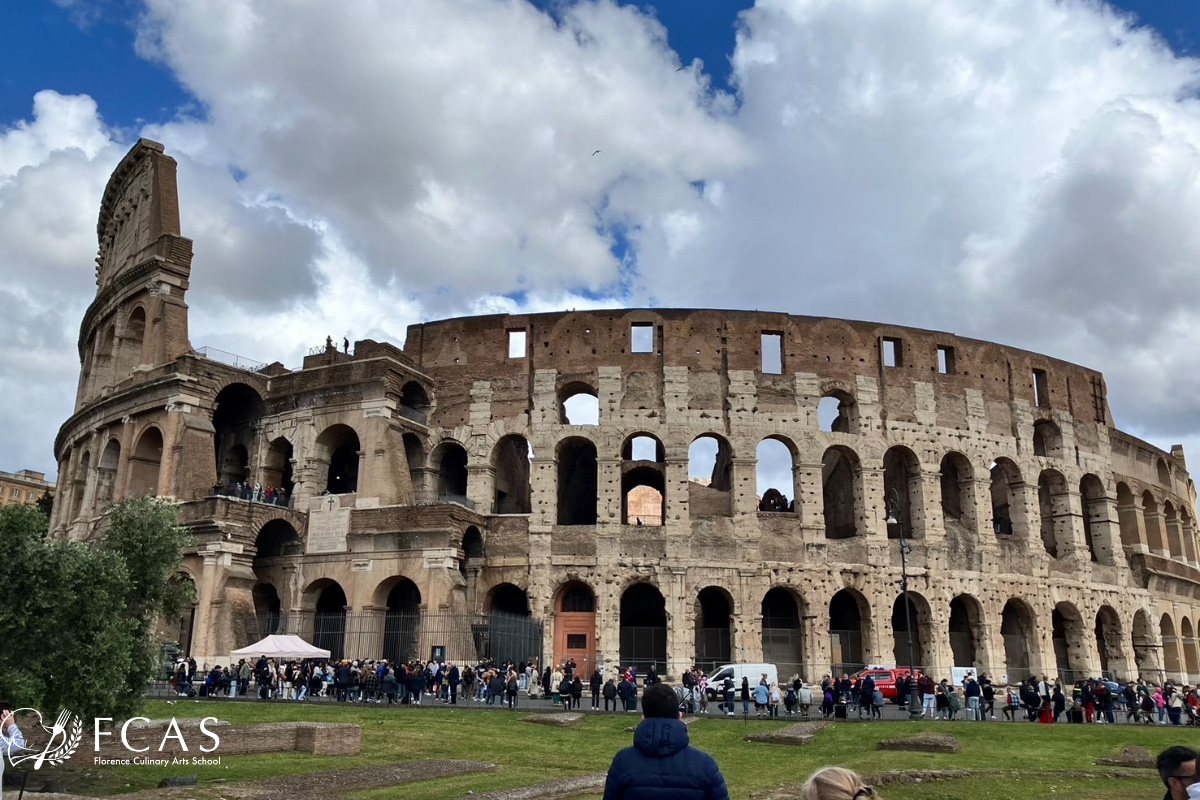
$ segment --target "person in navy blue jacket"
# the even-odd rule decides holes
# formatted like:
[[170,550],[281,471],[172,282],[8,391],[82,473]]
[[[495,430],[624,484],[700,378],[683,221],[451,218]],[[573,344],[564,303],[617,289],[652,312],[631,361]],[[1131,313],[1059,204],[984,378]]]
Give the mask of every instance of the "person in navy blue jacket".
[[708,754],[690,745],[687,728],[684,724],[675,692],[666,684],[655,684],[646,688],[643,697],[643,719],[634,733],[634,746],[625,748],[616,754],[608,771],[603,800],[728,800],[729,796],[724,779],[714,759]]

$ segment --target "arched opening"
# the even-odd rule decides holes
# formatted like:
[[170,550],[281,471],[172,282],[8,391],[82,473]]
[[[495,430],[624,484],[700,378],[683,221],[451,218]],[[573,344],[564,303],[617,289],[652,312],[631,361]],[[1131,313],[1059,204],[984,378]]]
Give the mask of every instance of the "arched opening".
[[419,644],[420,637],[422,596],[419,589],[413,581],[407,578],[395,579],[387,595],[384,628],[383,656],[391,663],[405,663],[411,659],[420,657]]
[[107,390],[115,382],[113,374],[114,356],[114,347],[116,340],[114,324],[109,324],[104,330],[97,349],[93,365],[93,396]]
[[561,424],[578,425],[599,425],[600,410],[597,392],[593,387],[583,383],[572,383],[563,387],[559,392],[560,410],[560,420]]
[[114,378],[113,383],[118,383],[128,377],[133,370],[142,364],[142,357],[146,325],[146,315],[143,307],[139,306],[132,310],[126,322],[125,329],[119,346],[118,373]]
[[1185,553],[1185,557],[1187,561],[1193,564],[1197,564],[1197,546],[1196,531],[1192,516],[1186,506],[1182,506],[1180,510],[1180,524]]
[[297,531],[286,521],[282,519],[275,519],[264,524],[257,535],[255,544],[256,548],[256,559],[274,558],[300,554],[301,544]]
[[624,524],[639,526],[662,526],[665,518],[665,450],[658,438],[647,434],[636,434],[627,438],[622,447],[622,476],[621,480],[622,512],[621,518]]
[[79,466],[72,484],[71,509],[71,520],[78,519],[83,509],[83,503],[89,475],[91,470],[90,455],[89,451],[84,451],[80,459]]
[[699,592],[695,604],[695,665],[710,673],[715,667],[732,662],[731,630],[733,623],[733,612],[732,601],[725,590],[714,587],[706,587]]
[[528,616],[530,612],[528,597],[526,592],[515,585],[510,583],[501,583],[494,587],[489,594],[488,608],[490,613],[496,613],[509,614],[517,616]]
[[426,390],[419,382],[409,381],[402,386],[399,399],[400,407],[399,412],[401,417],[422,425],[427,425],[428,415],[431,404]]
[[949,631],[949,638],[953,659],[953,667],[979,669],[979,644],[982,640],[983,610],[981,603],[975,598],[969,595],[958,595],[950,602]]
[[1138,549],[1143,543],[1139,528],[1137,501],[1126,483],[1117,483],[1117,509],[1121,542],[1123,547],[1132,550]]
[[1139,677],[1161,680],[1156,659],[1157,644],[1154,640],[1149,617],[1145,611],[1139,609],[1134,616],[1131,639],[1136,669]]
[[849,448],[837,446],[826,449],[822,463],[823,504],[825,521],[825,538],[830,539],[841,539],[852,538],[858,534],[859,511],[862,506],[861,477],[861,466],[857,455]]
[[573,659],[580,668],[583,679],[590,675],[590,668],[594,667],[597,661],[596,654],[595,597],[590,587],[576,580],[565,585],[559,590],[556,606],[554,664],[560,664]]
[[432,461],[436,467],[437,477],[437,501],[441,503],[457,502],[462,505],[468,505],[467,495],[468,489],[468,456],[464,447],[456,441],[444,441],[434,451]]
[[726,439],[715,434],[704,434],[693,440],[689,448],[688,474],[689,478],[689,505],[691,518],[732,516],[732,467],[733,451]]
[[1071,540],[1071,515],[1069,498],[1066,481],[1062,474],[1054,470],[1044,470],[1039,474],[1038,489],[1041,539],[1046,553],[1055,558],[1068,553]]
[[187,595],[194,599],[192,603],[183,609],[179,622],[177,642],[180,654],[184,656],[190,656],[194,632],[194,625],[197,605],[199,598],[193,578],[185,573],[178,573],[172,580],[177,585],[182,585],[187,591]]
[[1188,680],[1195,680],[1200,673],[1200,652],[1198,652],[1197,641],[1192,623],[1186,616],[1181,619],[1180,629],[1185,667],[1189,676]]
[[345,659],[344,644],[346,627],[347,601],[344,591],[340,585],[334,581],[326,579],[313,584],[309,592],[317,592],[314,617],[313,636],[313,644],[317,647],[329,650],[333,660]]
[[1184,560],[1184,549],[1181,529],[1176,511],[1171,501],[1164,501],[1163,506],[1163,519],[1166,535],[1165,537],[1170,557],[1176,560]]
[[163,449],[163,438],[161,433],[156,427],[150,427],[142,433],[135,447],[129,463],[129,496],[157,495]]
[[254,446],[255,436],[255,426],[265,413],[265,406],[258,392],[246,384],[234,383],[222,388],[214,401],[212,419],[214,431],[214,444],[215,464],[220,485],[225,486],[249,480],[250,453]]
[[635,583],[623,592],[620,603],[620,646],[619,650],[620,666],[635,666],[639,674],[644,674],[653,668],[660,672],[666,669],[667,641],[667,616],[664,597],[655,586],[648,583]]
[[102,510],[116,498],[117,474],[120,462],[121,447],[119,442],[115,439],[110,439],[103,450],[98,466],[96,493],[96,508]]
[[558,446],[557,495],[557,522],[561,525],[595,525],[597,521],[598,485],[598,460],[596,446],[589,440],[579,437],[564,439]]
[[[1100,526],[1107,521],[1107,511],[1103,484],[1097,476],[1088,473],[1081,479],[1079,488],[1081,501],[1085,544],[1088,550],[1090,561],[1096,563],[1101,561],[1099,548],[1096,539],[1096,534]],[[1111,557],[1105,544],[1105,563],[1111,563]]]
[[528,441],[521,435],[509,435],[500,439],[493,452],[494,483],[495,495],[494,500],[495,514],[531,514],[530,463],[533,453]]
[[268,446],[263,472],[263,480],[265,488],[277,490],[273,495],[275,504],[287,506],[294,490],[293,466],[294,456],[293,446],[289,440],[283,437],[276,437]]
[[866,598],[853,589],[843,589],[834,595],[829,605],[829,623],[831,670],[833,674],[851,674],[865,667],[864,655],[869,649],[870,611]]
[[837,391],[831,391],[822,396],[818,404],[817,414],[819,430],[825,432],[850,433],[858,433],[858,409],[854,398],[845,392]]
[[1020,473],[1015,464],[1007,458],[1000,458],[995,461],[990,470],[991,482],[990,486],[993,526],[994,532],[998,535],[1012,535],[1018,532],[1014,523],[1013,504],[1014,496],[1019,492],[1023,485]]
[[1119,617],[1116,611],[1110,606],[1102,606],[1097,613],[1095,625],[1095,637],[1102,676],[1108,679],[1127,679],[1131,676],[1128,673],[1122,646],[1123,637]]
[[[891,621],[893,636],[893,657],[895,665],[927,670],[930,663],[928,647],[930,639],[929,625],[931,616],[927,601],[920,594],[909,591],[908,612],[906,616],[903,593],[897,596],[892,608]],[[908,642],[911,623],[911,662]]]
[[793,592],[783,587],[774,587],[764,595],[761,606],[762,620],[762,645],[764,662],[776,664],[781,680],[791,675],[804,675],[806,671],[804,659],[804,636],[802,624],[802,604]]
[[490,627],[489,655],[499,663],[511,660],[514,664],[535,656],[540,657],[542,646],[542,627],[531,618],[529,599],[525,591],[510,583],[503,583],[493,587],[487,598]]
[[320,461],[326,459],[328,464],[324,490],[329,494],[342,494],[356,492],[358,484],[359,454],[361,448],[358,435],[354,429],[346,425],[336,424],[326,429],[316,440],[317,457]]
[[468,577],[468,573],[472,565],[478,566],[480,561],[485,557],[482,534],[476,526],[469,526],[464,532],[462,544],[464,554],[461,563],[460,571],[464,578]]
[[[898,498],[900,515],[897,520],[903,525],[903,535],[907,538],[920,538],[921,531],[913,527],[912,499],[920,497],[921,487],[920,465],[916,456],[909,448],[901,446],[893,446],[886,451],[883,459],[884,473],[884,488],[885,498],[890,502],[892,498]],[[901,527],[897,525],[887,525],[888,538],[897,539],[901,534]]]
[[1025,680],[1033,674],[1032,651],[1031,643],[1034,635],[1033,614],[1027,605],[1017,599],[1010,599],[1005,605],[1002,612],[1001,632],[1004,643],[1007,678],[1010,684],[1015,681]]
[[1158,482],[1165,487],[1171,487],[1172,483],[1171,472],[1165,459],[1160,457],[1156,463],[1156,471]]
[[271,583],[258,583],[252,591],[258,635],[258,639],[279,633],[282,619],[280,598],[276,589]]
[[1162,515],[1160,513],[1158,504],[1151,492],[1148,490],[1143,493],[1142,500],[1142,512],[1148,547],[1151,552],[1161,554],[1167,552],[1167,547],[1165,543],[1165,533]]
[[1087,677],[1083,670],[1085,665],[1084,630],[1082,617],[1074,605],[1067,602],[1059,602],[1052,611],[1052,640],[1058,674],[1066,684],[1070,684]]
[[759,511],[770,513],[795,513],[795,448],[776,437],[767,437],[759,443],[756,452],[756,487],[759,498]]
[[1177,638],[1173,621],[1169,614],[1162,614],[1160,621],[1160,636],[1163,650],[1164,666],[1167,678],[1182,680],[1182,665],[1180,655],[1179,642]]
[[1047,420],[1039,420],[1033,424],[1033,441],[1034,455],[1052,458],[1062,458],[1062,437],[1060,429],[1054,422]]
[[973,479],[973,470],[968,459],[960,453],[950,452],[943,457],[940,464],[940,483],[941,505],[944,521],[964,523],[973,505],[973,499],[970,491]]

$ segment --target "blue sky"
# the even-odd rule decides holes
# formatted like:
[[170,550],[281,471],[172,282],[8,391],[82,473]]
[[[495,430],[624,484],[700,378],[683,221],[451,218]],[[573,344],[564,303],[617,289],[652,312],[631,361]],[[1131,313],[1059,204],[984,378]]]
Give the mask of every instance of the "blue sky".
[[104,181],[138,135],[161,141],[179,164],[183,233],[196,241],[189,302],[191,344],[292,365],[327,336],[402,342],[409,323],[457,315],[643,305],[761,309],[916,325],[1026,348],[1103,370],[1118,426],[1165,448],[1181,441],[1200,459],[1200,100],[1200,2],[1129,0],[1138,24],[1091,0],[769,0],[726,2],[671,0],[647,6],[553,0],[428,0],[339,4],[316,0],[29,0],[0,4],[0,38],[7,68],[0,74],[0,440],[10,444],[3,469],[54,469],[50,443],[71,409],[79,370],[77,326],[94,293],[95,221]]
[[[0,24],[8,68],[3,75],[0,96],[0,122],[8,123],[28,116],[34,93],[50,87],[64,94],[87,94],[96,99],[107,123],[118,128],[134,128],[144,122],[165,122],[180,112],[200,114],[202,110],[168,68],[139,56],[135,50],[136,29],[134,21],[142,8],[136,0],[101,0],[94,4],[80,3],[65,7],[45,0],[6,3],[0,10]],[[743,0],[666,0],[641,6],[653,9],[668,31],[668,42],[685,63],[699,57],[718,85],[727,86],[730,75],[728,58],[733,49],[737,14],[754,3]],[[1135,14],[1142,23],[1156,29],[1179,54],[1193,54],[1200,45],[1200,3],[1193,0],[1133,0],[1113,5]],[[535,5],[553,10],[560,0],[539,0]]]

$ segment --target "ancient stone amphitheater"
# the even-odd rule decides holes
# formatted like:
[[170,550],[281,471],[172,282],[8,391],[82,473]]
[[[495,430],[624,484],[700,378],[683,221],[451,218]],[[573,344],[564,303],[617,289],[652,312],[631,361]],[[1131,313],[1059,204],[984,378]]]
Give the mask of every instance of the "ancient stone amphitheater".
[[[866,664],[908,665],[912,661],[943,676],[963,666],[1014,679],[1031,674],[1200,679],[1200,565],[1197,561],[1196,493],[1180,447],[1167,452],[1114,428],[1102,374],[1049,357],[944,333],[877,324],[759,312],[641,309],[461,318],[409,326],[404,347],[369,340],[316,347],[296,371],[190,346],[186,302],[193,243],[181,235],[173,159],[144,139],[120,162],[104,194],[99,221],[98,292],[81,325],[79,402],[55,442],[61,489],[52,530],[78,539],[102,534],[108,502],[141,493],[174,498],[195,538],[183,564],[199,601],[178,627],[181,646],[211,664],[267,632],[291,630],[345,657],[536,658],[657,668],[673,676],[688,665],[766,660],[809,677]],[[908,547],[909,606],[901,593],[901,534]],[[238,483],[283,489],[284,497],[237,490]]]

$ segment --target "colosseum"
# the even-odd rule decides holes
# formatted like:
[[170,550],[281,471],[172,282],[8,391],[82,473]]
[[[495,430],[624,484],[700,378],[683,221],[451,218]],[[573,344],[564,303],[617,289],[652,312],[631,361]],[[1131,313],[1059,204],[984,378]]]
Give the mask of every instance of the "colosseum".
[[[882,324],[746,311],[640,309],[469,317],[411,325],[403,346],[363,339],[346,348],[319,333],[301,369],[259,364],[189,344],[186,298],[193,243],[181,235],[174,162],[158,143],[142,140],[120,161],[104,193],[98,223],[97,293],[81,324],[78,403],[55,441],[61,491],[51,523],[54,534],[82,540],[103,534],[109,501],[147,493],[174,500],[193,539],[182,566],[198,600],[178,626],[181,647],[211,664],[270,631],[296,632],[342,657],[574,659],[581,664],[654,666],[672,677],[690,665],[768,661],[811,678],[868,664],[918,664],[941,676],[966,666],[1012,680],[1035,674],[1200,680],[1200,590],[1195,491],[1180,446],[1167,452],[1116,429],[1101,373],[1042,355],[944,333]],[[762,487],[765,464],[776,464],[774,485]],[[908,603],[901,592],[902,556],[908,579]]]

